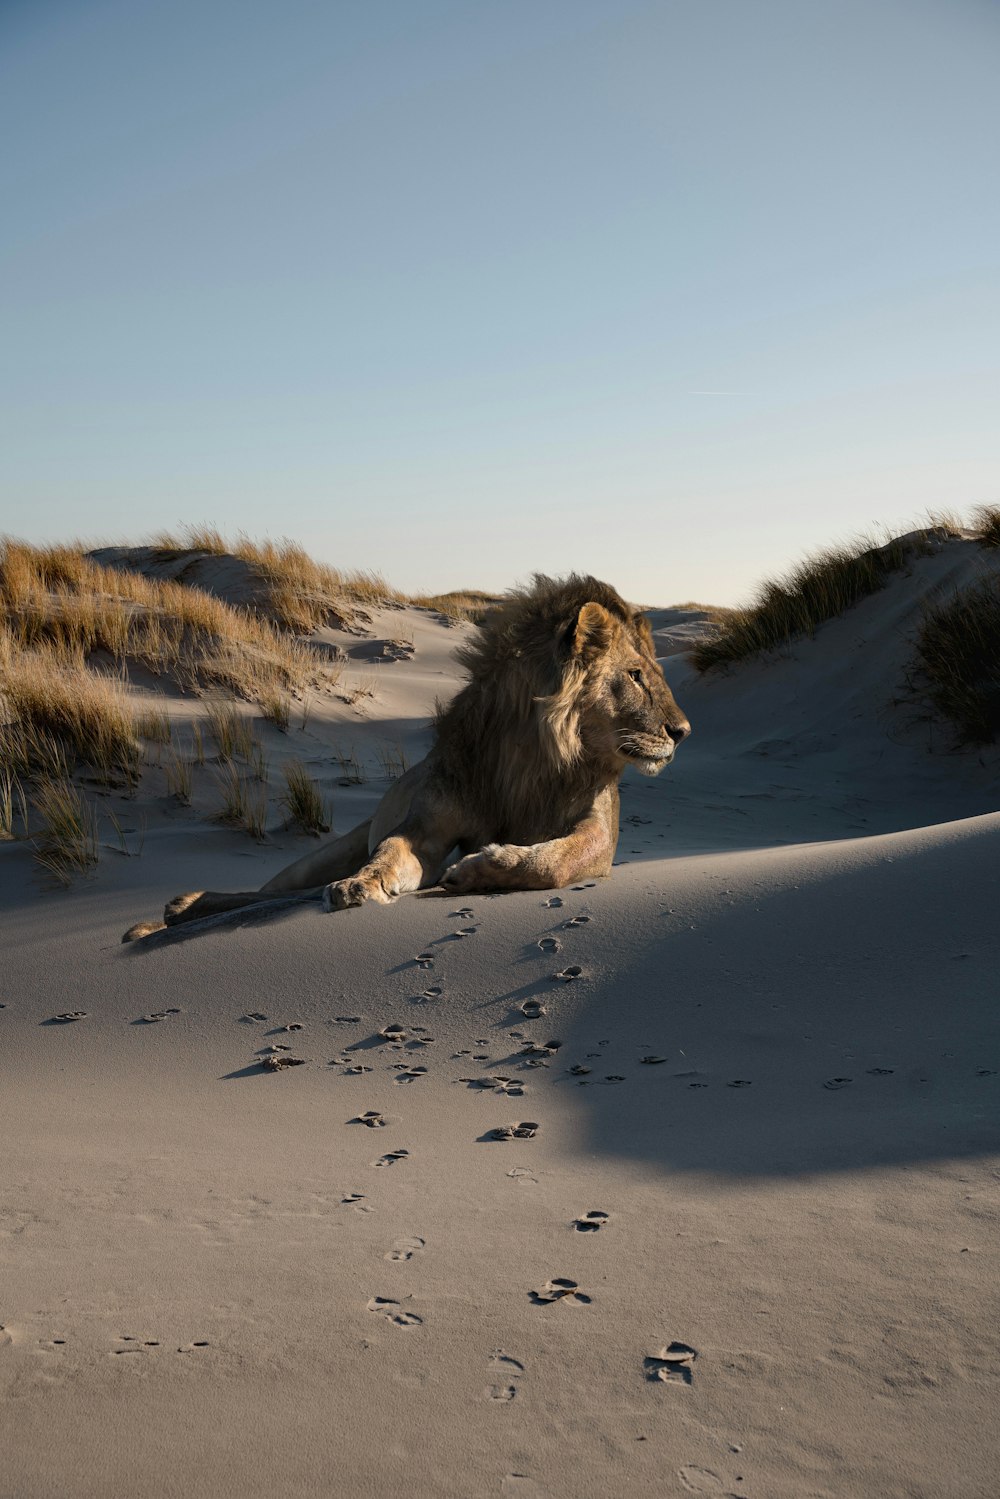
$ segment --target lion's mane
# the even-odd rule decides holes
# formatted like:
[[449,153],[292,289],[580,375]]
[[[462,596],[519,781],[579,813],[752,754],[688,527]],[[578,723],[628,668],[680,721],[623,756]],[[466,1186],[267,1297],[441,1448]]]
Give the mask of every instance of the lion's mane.
[[580,733],[581,696],[587,683],[600,668],[600,661],[583,664],[573,649],[574,630],[582,607],[597,602],[648,650],[653,646],[647,622],[610,586],[590,576],[572,575],[558,581],[537,573],[529,586],[513,590],[481,621],[475,637],[455,654],[470,680],[448,705],[437,708],[434,761],[463,801],[495,838],[518,841],[520,829],[548,827],[553,837],[562,832],[578,807],[587,805],[600,781],[600,768],[589,761]]

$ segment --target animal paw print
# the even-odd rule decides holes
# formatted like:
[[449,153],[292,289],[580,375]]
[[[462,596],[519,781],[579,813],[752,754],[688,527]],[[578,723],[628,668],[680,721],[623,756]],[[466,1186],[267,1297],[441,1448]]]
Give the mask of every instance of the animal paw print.
[[529,1297],[534,1305],[551,1304],[560,1301],[572,1304],[590,1304],[592,1298],[580,1291],[577,1281],[565,1278],[552,1278],[540,1290],[530,1292]]
[[536,1122],[526,1121],[497,1127],[489,1132],[488,1139],[496,1141],[506,1141],[514,1139],[533,1139],[538,1131],[539,1126]]
[[399,1302],[393,1299],[375,1296],[371,1298],[367,1304],[367,1310],[383,1316],[396,1326],[407,1328],[422,1324],[423,1319],[415,1313],[405,1310]]
[[573,1227],[579,1232],[595,1232],[602,1228],[609,1220],[609,1214],[601,1210],[592,1210],[585,1213],[573,1222]]
[[647,1380],[654,1382],[672,1382],[690,1385],[693,1381],[692,1366],[698,1355],[697,1350],[681,1342],[674,1341],[659,1350],[657,1354],[644,1359],[643,1367]]
[[498,1379],[486,1387],[486,1398],[496,1402],[508,1403],[516,1398],[519,1392],[518,1379],[524,1374],[524,1366],[520,1361],[501,1350],[496,1350],[489,1356],[489,1370]]
[[389,1167],[405,1159],[409,1156],[409,1151],[403,1147],[387,1153],[371,1164],[375,1167],[380,1168]]
[[426,1246],[424,1238],[417,1236],[413,1236],[399,1241],[383,1256],[387,1261],[396,1262],[408,1261],[416,1254],[422,1252]]

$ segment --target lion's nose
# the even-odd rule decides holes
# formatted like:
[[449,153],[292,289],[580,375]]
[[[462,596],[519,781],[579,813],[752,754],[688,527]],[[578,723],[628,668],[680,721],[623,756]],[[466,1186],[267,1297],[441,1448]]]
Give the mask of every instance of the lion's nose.
[[691,725],[686,719],[679,723],[668,723],[664,725],[664,730],[667,736],[671,738],[676,746],[691,733]]

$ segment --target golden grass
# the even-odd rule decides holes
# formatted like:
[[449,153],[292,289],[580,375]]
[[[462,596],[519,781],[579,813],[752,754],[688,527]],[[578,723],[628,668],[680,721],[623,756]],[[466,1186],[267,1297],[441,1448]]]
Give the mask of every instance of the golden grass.
[[495,596],[475,590],[458,590],[441,594],[407,595],[391,586],[379,572],[370,570],[342,570],[313,560],[300,544],[287,539],[255,541],[242,533],[231,541],[209,524],[187,526],[179,533],[159,533],[149,543],[167,558],[194,552],[237,557],[255,569],[264,585],[261,609],[283,629],[304,633],[326,624],[350,620],[353,606],[386,607],[409,605],[433,611],[453,622],[479,618],[497,600]]
[[982,505],[975,509],[975,525],[976,537],[982,545],[991,548],[1000,548],[1000,506]]
[[930,700],[936,710],[955,726],[961,744],[984,744],[993,742],[1000,733],[1000,578],[986,579],[959,591],[946,600],[931,602],[925,609],[917,641],[916,663]]
[[206,721],[218,747],[219,754],[225,759],[237,756],[248,760],[253,754],[256,742],[251,723],[230,704],[221,702],[213,702],[207,710]]
[[252,785],[253,776],[230,759],[222,759],[217,772],[217,783],[222,796],[222,805],[217,815],[218,820],[233,826],[242,828],[258,841],[264,841],[267,813],[267,785]]
[[728,611],[716,635],[693,646],[691,660],[700,671],[715,669],[787,646],[794,638],[813,635],[821,624],[837,616],[883,587],[891,575],[903,569],[917,556],[929,554],[952,530],[939,524],[903,537],[878,538],[866,535],[843,547],[830,548],[804,561],[783,578],[763,583],[750,607]]
[[105,652],[115,663],[136,662],[157,674],[167,674],[186,687],[219,686],[253,701],[266,691],[300,689],[318,673],[314,655],[257,615],[233,607],[201,590],[170,581],[150,580],[137,572],[102,567],[71,547],[35,547],[7,538],[0,540],[0,622],[15,643],[26,649],[44,645],[86,657]]
[[97,865],[100,856],[96,813],[92,804],[85,801],[78,789],[68,777],[41,781],[32,797],[32,806],[40,819],[40,828],[33,838],[35,859],[60,885],[68,886],[75,875],[87,872]]
[[136,717],[120,680],[86,668],[82,654],[44,642],[28,650],[0,628],[0,698],[3,706],[3,757],[23,775],[56,775],[82,762],[107,780],[134,783],[138,778],[141,753]]
[[318,785],[309,775],[305,766],[299,759],[290,759],[283,767],[285,790],[279,798],[288,815],[288,824],[299,827],[305,834],[318,835],[329,832],[331,826]]

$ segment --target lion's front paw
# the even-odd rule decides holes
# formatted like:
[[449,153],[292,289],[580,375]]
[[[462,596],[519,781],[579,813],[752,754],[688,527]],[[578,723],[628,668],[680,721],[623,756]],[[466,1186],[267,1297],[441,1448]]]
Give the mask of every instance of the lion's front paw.
[[324,909],[329,912],[359,906],[370,901],[385,904],[389,902],[389,897],[384,890],[380,881],[358,876],[330,883],[323,891],[322,902]]
[[465,856],[447,869],[441,879],[441,884],[447,889],[456,893],[467,893],[472,891],[505,888],[517,864],[515,850],[503,845],[491,844],[476,853]]

